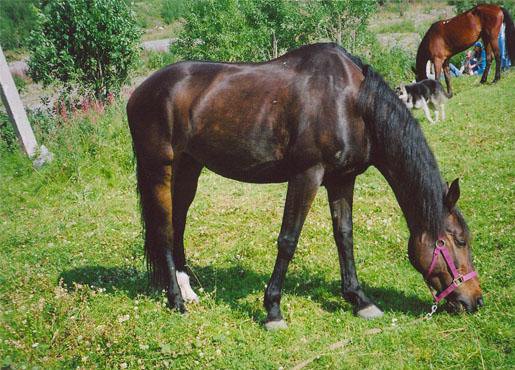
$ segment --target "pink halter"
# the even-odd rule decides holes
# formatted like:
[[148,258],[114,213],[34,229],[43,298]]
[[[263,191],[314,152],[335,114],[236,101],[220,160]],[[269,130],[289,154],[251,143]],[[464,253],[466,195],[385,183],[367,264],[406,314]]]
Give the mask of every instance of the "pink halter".
[[434,302],[437,303],[446,297],[450,294],[463,283],[477,276],[477,272],[473,271],[470,272],[465,275],[461,275],[456,268],[454,261],[445,245],[443,238],[439,238],[436,242],[432,260],[429,270],[425,278],[427,282],[438,260],[438,255],[441,253],[447,265],[451,272],[453,280],[451,284],[445,289],[438,294],[435,294],[431,288],[430,289],[434,299]]

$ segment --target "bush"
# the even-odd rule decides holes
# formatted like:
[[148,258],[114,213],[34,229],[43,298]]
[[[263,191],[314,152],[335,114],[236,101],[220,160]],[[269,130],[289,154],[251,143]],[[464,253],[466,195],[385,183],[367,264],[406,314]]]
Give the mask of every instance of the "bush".
[[29,32],[36,26],[36,19],[37,21],[35,6],[38,2],[35,0],[0,0],[0,43],[4,50],[10,50],[18,48],[26,47],[28,43]]
[[320,1],[258,0],[197,0],[192,3],[190,9],[184,16],[186,23],[177,43],[172,45],[171,51],[184,59],[218,60],[229,61],[260,61],[269,59],[275,55],[274,40],[278,54],[307,43],[315,41],[328,40],[339,42],[352,52],[358,49],[365,33],[367,20],[375,8],[375,2],[371,0]]
[[4,150],[11,152],[15,151],[18,146],[17,137],[13,127],[7,114],[0,112],[0,153]]
[[377,43],[374,43],[371,49],[370,57],[366,57],[364,58],[376,71],[380,73],[389,84],[392,87],[398,86],[401,82],[405,83],[414,79],[414,75],[411,68],[414,64],[414,57],[401,48],[396,46],[389,50],[386,50]]
[[188,6],[187,0],[163,0],[161,11],[161,16],[165,22],[165,23],[170,24],[174,21],[182,17],[186,10]]
[[78,87],[83,94],[92,94],[98,99],[104,100],[113,93],[117,94],[137,61],[140,32],[136,24],[134,14],[125,2],[116,0],[49,0],[38,13],[38,22],[37,29],[31,33],[29,71],[30,76],[37,82],[42,82],[46,85],[60,83],[69,91]]

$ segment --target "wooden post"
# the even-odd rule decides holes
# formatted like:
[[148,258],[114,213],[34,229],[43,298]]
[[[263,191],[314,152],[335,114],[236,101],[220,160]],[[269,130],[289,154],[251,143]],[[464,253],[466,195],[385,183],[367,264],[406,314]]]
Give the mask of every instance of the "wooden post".
[[19,95],[13,79],[10,72],[2,49],[0,45],[0,93],[2,101],[14,127],[16,133],[21,143],[22,148],[27,155],[31,158],[39,154],[39,157],[35,160],[34,164],[39,167],[46,162],[50,161],[52,156],[44,146],[38,147],[38,145]]

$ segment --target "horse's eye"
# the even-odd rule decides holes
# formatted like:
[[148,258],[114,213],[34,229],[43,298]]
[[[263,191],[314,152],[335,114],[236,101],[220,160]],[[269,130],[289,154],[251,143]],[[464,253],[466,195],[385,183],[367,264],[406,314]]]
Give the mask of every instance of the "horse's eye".
[[456,237],[454,237],[454,239],[456,243],[459,247],[463,247],[466,246],[466,241],[462,239],[460,239]]

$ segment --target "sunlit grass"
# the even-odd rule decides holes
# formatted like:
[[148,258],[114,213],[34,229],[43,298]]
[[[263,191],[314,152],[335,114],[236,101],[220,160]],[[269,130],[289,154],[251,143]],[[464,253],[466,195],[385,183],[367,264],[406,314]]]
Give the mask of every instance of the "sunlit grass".
[[[321,188],[304,227],[299,246],[288,273],[282,305],[290,329],[275,333],[266,332],[261,324],[266,314],[262,306],[263,291],[273,267],[286,185],[250,185],[224,179],[206,170],[201,177],[198,194],[190,211],[186,236],[186,250],[200,304],[191,306],[184,317],[166,308],[164,295],[147,288],[130,141],[123,106],[116,106],[94,121],[87,117],[67,125],[44,143],[57,155],[54,163],[36,172],[21,155],[0,152],[0,361],[15,368],[39,366],[45,368],[235,368],[287,368],[311,358],[311,368],[508,368],[513,365],[513,311],[514,159],[515,73],[510,71],[497,85],[479,85],[477,77],[454,79],[456,95],[447,105],[448,121],[430,126],[420,111],[416,113],[439,162],[445,180],[460,177],[462,194],[459,204],[474,235],[474,258],[484,291],[486,305],[478,314],[453,316],[441,311],[431,321],[416,321],[430,309],[430,295],[420,275],[411,266],[406,258],[408,231],[389,185],[374,168],[357,179],[354,210],[356,259],[359,276],[366,291],[386,313],[383,318],[369,322],[353,317],[351,307],[339,297],[339,273],[325,191]],[[351,340],[333,351],[329,347],[340,340]]]

